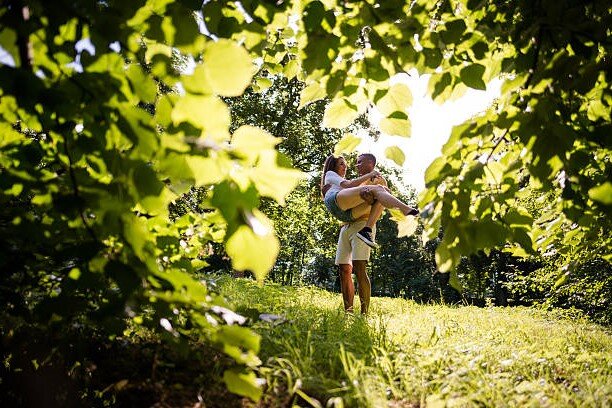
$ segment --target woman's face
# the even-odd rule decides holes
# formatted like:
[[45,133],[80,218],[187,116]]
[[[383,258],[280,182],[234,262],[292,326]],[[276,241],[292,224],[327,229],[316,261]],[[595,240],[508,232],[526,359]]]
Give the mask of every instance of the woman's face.
[[345,159],[342,157],[341,157],[337,160],[335,172],[341,176],[343,177],[346,175],[347,165]]

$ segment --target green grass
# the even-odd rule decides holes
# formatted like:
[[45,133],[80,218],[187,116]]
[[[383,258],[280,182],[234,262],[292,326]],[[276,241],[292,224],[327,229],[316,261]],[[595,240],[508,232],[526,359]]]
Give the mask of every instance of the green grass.
[[[395,407],[465,407],[478,406],[497,407],[510,406],[533,407],[612,407],[612,335],[609,330],[580,319],[569,319],[561,314],[520,307],[512,308],[421,305],[404,299],[372,298],[370,316],[346,315],[341,308],[341,295],[309,287],[285,287],[269,283],[261,287],[248,280],[223,278],[217,283],[236,309],[251,318],[252,326],[262,337],[260,377],[265,378],[268,384],[264,404],[282,406],[297,401],[301,405]],[[268,323],[256,319],[259,313],[279,314],[287,319],[283,322]]]

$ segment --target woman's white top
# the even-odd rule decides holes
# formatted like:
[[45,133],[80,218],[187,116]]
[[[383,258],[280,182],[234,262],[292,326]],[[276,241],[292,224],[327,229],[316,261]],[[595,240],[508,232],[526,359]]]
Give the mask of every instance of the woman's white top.
[[329,171],[325,173],[324,183],[325,185],[329,184],[331,186],[327,192],[326,191],[326,196],[331,193],[340,191],[343,187],[341,186],[341,182],[346,180],[340,176],[340,175],[333,171]]

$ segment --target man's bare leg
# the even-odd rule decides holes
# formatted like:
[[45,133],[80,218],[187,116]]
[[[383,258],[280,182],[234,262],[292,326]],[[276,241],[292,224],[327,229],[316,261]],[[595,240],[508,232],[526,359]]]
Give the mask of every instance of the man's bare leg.
[[353,269],[357,277],[358,287],[358,291],[360,299],[361,305],[361,312],[363,315],[367,315],[369,308],[371,292],[371,284],[366,269],[367,261],[363,260],[353,260]]
[[352,273],[353,267],[349,264],[340,264],[339,267],[340,279],[340,283],[344,306],[345,311],[351,313],[353,312],[353,307],[355,290],[353,281],[352,277]]
[[378,202],[374,202],[374,203],[371,207],[370,213],[368,219],[366,223],[366,227],[369,227],[371,230],[381,216],[384,210],[384,207]]

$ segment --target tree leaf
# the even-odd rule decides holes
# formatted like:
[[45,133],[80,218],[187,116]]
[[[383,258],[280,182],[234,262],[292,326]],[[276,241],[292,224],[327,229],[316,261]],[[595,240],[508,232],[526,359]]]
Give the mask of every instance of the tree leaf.
[[280,245],[278,240],[275,236],[270,234],[261,236],[256,234],[252,229],[245,225],[241,225],[226,242],[226,251],[232,261],[232,267],[237,270],[242,271],[251,270],[259,282],[262,282],[266,275],[273,266],[280,249]]
[[412,236],[415,232],[418,226],[418,221],[416,217],[404,215],[399,209],[393,208],[387,209],[391,215],[391,219],[397,223],[398,233],[397,238]]
[[292,59],[287,63],[283,69],[283,74],[287,79],[291,79],[298,75],[300,68],[299,61],[295,59]]
[[242,373],[231,370],[226,370],[223,375],[223,379],[229,391],[233,393],[247,397],[256,402],[260,399],[263,393],[257,382],[257,378],[253,372]]
[[7,27],[3,27],[3,28],[0,32],[0,47],[4,50],[11,56],[13,60],[14,66],[20,66],[21,64],[19,54],[19,50],[17,46],[17,35],[15,31]]
[[379,123],[380,131],[388,135],[407,137],[411,136],[411,124],[409,119],[392,118],[388,117],[386,118],[382,118]]
[[460,73],[460,77],[463,82],[468,86],[475,89],[482,90],[486,90],[486,85],[482,79],[485,71],[485,67],[480,64],[471,64],[461,69]]
[[390,146],[385,149],[385,156],[390,159],[394,161],[397,165],[401,166],[404,164],[405,160],[405,155],[402,149],[397,146]]
[[157,95],[157,86],[151,77],[147,76],[146,74],[140,66],[135,64],[130,64],[126,71],[126,75],[130,82],[133,92],[139,97],[141,101],[148,103],[153,103]]
[[463,288],[459,279],[458,278],[456,269],[449,271],[450,274],[449,279],[449,285],[460,293],[463,293]]
[[187,75],[183,76],[182,81],[184,87],[187,92],[194,94],[203,94],[205,95],[213,93],[213,89],[208,80],[205,66],[201,64],[196,67],[191,75]]
[[589,189],[588,194],[592,200],[597,201],[606,205],[612,205],[612,182],[606,181],[605,183],[599,186]]
[[250,175],[253,183],[257,189],[260,195],[270,197],[277,201],[281,205],[285,205],[285,199],[290,192],[296,187],[300,180],[305,179],[305,174],[300,171],[295,169],[277,166],[276,161],[277,152],[273,150],[261,153],[259,162],[257,166],[251,170]]
[[227,136],[229,126],[231,121],[229,107],[218,98],[213,96],[208,96],[190,95],[188,94],[178,100],[175,105],[172,111],[171,116],[173,123],[177,125],[183,122],[188,122],[203,130],[203,134],[211,136],[216,140],[225,140]]
[[[196,186],[201,186],[217,184],[226,178],[230,168],[225,168],[221,160],[217,158],[190,155],[185,157],[185,161],[192,173],[185,173],[183,176],[187,178],[192,174],[194,178]],[[232,163],[228,163],[230,167]]]
[[262,129],[254,126],[244,125],[238,128],[233,134],[231,140],[231,145],[236,152],[254,161],[262,151],[273,149],[277,144],[281,142],[281,139],[273,136],[269,133]]
[[353,152],[361,142],[361,138],[356,136],[351,133],[347,133],[336,145],[334,149],[334,155],[337,156],[344,154],[348,154]]
[[388,116],[397,111],[405,113],[412,103],[412,95],[408,86],[402,83],[398,83],[391,86],[388,91],[375,105],[384,116]]
[[300,109],[312,102],[322,99],[327,95],[324,87],[321,86],[319,82],[314,82],[304,88],[300,93],[300,103],[298,109]]
[[211,42],[207,45],[203,57],[203,61],[204,71],[210,85],[215,93],[221,96],[240,96],[250,84],[255,70],[250,56],[246,50],[233,41],[225,39],[221,39],[216,42]]
[[342,129],[347,127],[357,119],[359,112],[350,105],[343,97],[332,101],[326,108],[323,119],[323,127],[332,128],[337,128]]

